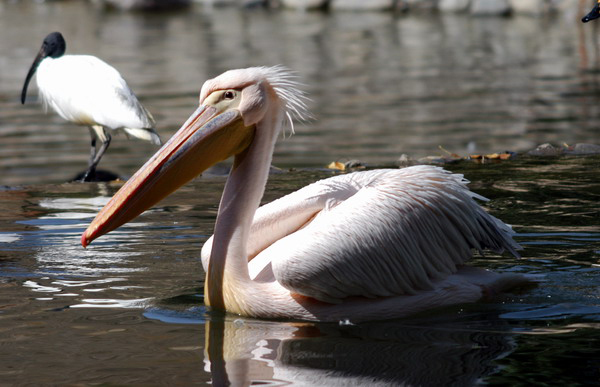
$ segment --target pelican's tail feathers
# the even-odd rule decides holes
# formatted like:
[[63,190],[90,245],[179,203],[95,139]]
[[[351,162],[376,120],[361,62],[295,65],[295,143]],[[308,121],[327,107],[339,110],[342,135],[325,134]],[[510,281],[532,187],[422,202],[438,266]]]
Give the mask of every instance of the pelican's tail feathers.
[[491,243],[486,247],[498,253],[501,253],[507,251],[516,258],[521,258],[521,257],[517,250],[523,250],[523,247],[518,244],[513,238],[515,234],[511,226],[505,223],[499,219],[493,216],[488,214],[490,219],[494,224],[494,226],[490,227],[490,234],[496,234],[489,236]]

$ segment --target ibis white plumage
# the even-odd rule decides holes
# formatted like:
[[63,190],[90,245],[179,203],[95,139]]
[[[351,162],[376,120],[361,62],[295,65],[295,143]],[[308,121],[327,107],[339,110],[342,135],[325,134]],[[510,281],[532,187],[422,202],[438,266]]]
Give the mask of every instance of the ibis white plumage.
[[97,165],[110,144],[111,138],[110,130],[122,130],[129,136],[151,142],[159,146],[162,142],[154,129],[155,122],[151,114],[140,102],[116,69],[96,57],[87,55],[64,55],[67,46],[61,32],[53,32],[46,36],[41,47],[28,72],[22,89],[21,102],[25,104],[27,89],[30,81],[37,69],[37,83],[39,94],[45,108],[50,108],[64,119],[73,123],[89,127],[91,138],[91,152],[87,170],[81,180],[86,181],[93,179]]
[[265,318],[286,318],[324,321],[381,319],[400,317],[435,307],[478,300],[483,296],[527,282],[523,276],[512,274],[500,274],[466,265],[474,250],[508,251],[517,257],[518,245],[513,241],[511,228],[486,212],[474,200],[484,198],[468,190],[463,177],[432,166],[419,166],[402,169],[373,170],[340,175],[319,181],[259,208],[267,179],[275,143],[284,121],[306,112],[303,96],[289,71],[281,67],[259,67],[229,71],[203,85],[200,96],[200,106],[176,134],[123,186],[97,216],[82,236],[83,245],[131,220],[213,164],[231,156],[235,157],[233,167],[224,189],[213,235],[202,249],[202,260],[206,271],[205,298],[207,305],[242,315]]

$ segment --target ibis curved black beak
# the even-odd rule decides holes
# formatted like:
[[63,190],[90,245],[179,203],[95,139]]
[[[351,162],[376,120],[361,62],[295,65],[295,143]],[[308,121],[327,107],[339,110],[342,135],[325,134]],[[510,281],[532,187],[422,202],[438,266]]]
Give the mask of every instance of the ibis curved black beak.
[[600,3],[597,3],[594,7],[587,15],[582,18],[582,22],[585,23],[598,18],[600,17]]
[[58,58],[64,54],[66,49],[66,44],[64,38],[60,32],[52,32],[45,37],[42,45],[29,70],[24,83],[21,95],[21,101],[23,105],[25,102],[28,85],[31,79],[41,62],[47,57]]
[[31,79],[38,67],[41,62],[47,55],[46,50],[42,47],[35,58],[28,72],[22,89],[21,96],[21,101],[23,105],[26,99],[26,95],[28,86]]

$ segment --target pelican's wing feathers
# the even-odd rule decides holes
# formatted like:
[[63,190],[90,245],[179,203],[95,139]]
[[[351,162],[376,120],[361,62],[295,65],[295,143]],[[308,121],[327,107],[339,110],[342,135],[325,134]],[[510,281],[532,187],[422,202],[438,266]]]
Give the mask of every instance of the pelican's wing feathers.
[[397,170],[377,170],[341,175],[317,182],[262,207],[256,212],[248,246],[251,278],[267,280],[270,275],[292,292],[328,302],[337,302],[350,296],[379,297],[413,293],[431,287],[431,282],[456,272],[457,268],[472,257],[472,248],[481,251],[487,248],[497,252],[508,251],[517,256],[518,245],[513,241],[511,228],[486,212],[474,200],[484,198],[468,190],[464,177],[433,166],[418,166]]
[[[335,177],[318,181],[305,187],[258,208],[254,216],[247,245],[248,260],[252,262],[249,267],[251,277],[255,279],[259,272],[263,271],[268,264],[268,254],[261,254],[267,248],[277,241],[297,231],[308,224],[315,216],[323,211],[333,207],[355,194],[361,188],[352,181],[347,181],[344,174]],[[203,245],[201,254],[203,269],[207,272],[214,236],[211,236]]]

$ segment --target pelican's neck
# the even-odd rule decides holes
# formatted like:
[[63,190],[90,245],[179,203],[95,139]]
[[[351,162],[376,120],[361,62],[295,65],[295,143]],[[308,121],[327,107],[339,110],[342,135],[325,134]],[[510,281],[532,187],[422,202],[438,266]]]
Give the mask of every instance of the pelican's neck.
[[281,127],[282,119],[282,112],[278,110],[272,114],[265,114],[265,119],[256,125],[254,140],[247,150],[235,157],[234,165],[225,186],[221,200],[215,226],[214,237],[205,286],[206,302],[214,308],[225,309],[225,304],[223,292],[228,283],[250,283],[246,248],[250,229],[254,215],[263,195],[268,176],[277,135]]

